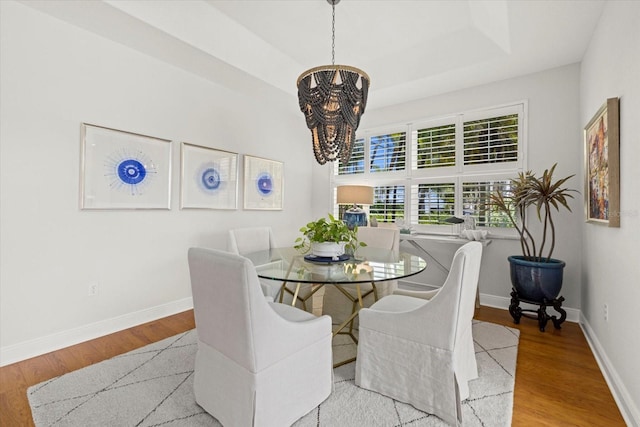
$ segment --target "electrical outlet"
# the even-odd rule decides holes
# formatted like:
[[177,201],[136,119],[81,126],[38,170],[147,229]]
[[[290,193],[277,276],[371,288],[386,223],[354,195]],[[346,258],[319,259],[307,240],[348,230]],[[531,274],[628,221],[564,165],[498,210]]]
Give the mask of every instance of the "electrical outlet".
[[604,304],[603,308],[604,320],[607,321],[608,321],[608,304]]
[[98,295],[99,291],[99,287],[98,283],[91,283],[89,286],[89,291],[88,295],[91,296],[93,296]]

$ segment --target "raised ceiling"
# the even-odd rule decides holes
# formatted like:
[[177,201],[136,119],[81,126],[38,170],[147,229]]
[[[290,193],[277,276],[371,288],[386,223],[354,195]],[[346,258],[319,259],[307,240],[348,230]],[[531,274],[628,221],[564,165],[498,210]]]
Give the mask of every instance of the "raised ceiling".
[[[467,1],[403,0],[342,0],[336,7],[336,63],[356,66],[366,71],[371,77],[368,110],[557,67],[581,61],[603,9],[604,0],[471,0]],[[74,1],[39,0],[22,2],[29,6],[230,88],[249,92],[258,90],[290,97],[293,106],[297,106],[295,82],[299,74],[308,68],[331,63],[331,6],[324,0],[208,0],[140,1],[112,0]]]

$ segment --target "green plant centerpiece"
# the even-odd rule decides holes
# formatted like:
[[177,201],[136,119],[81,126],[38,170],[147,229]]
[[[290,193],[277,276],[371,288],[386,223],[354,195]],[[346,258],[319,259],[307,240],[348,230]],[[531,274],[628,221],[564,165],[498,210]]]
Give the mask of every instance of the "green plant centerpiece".
[[[519,300],[540,305],[537,315],[542,332],[548,318],[552,319],[556,328],[565,320],[567,314],[560,308],[564,297],[558,298],[562,285],[565,262],[552,257],[556,241],[556,228],[552,215],[562,209],[571,210],[568,201],[577,190],[566,188],[565,184],[574,174],[554,181],[553,176],[557,163],[539,176],[530,171],[519,173],[517,178],[511,179],[509,192],[497,191],[491,195],[491,200],[499,212],[505,214],[518,233],[522,254],[509,256],[511,282],[513,287],[511,303],[509,310],[514,320],[518,324],[523,311],[519,306]],[[527,216],[534,211],[542,230],[536,233],[527,222]],[[545,309],[546,305],[552,305],[561,315],[560,320],[547,316]]]
[[344,221],[337,219],[329,213],[327,218],[322,218],[308,223],[299,230],[304,236],[296,238],[294,248],[303,253],[311,252],[311,254],[320,257],[329,257],[334,258],[339,257],[345,254],[353,254],[357,248],[367,245],[363,242],[359,242],[357,235],[357,227],[350,229]]

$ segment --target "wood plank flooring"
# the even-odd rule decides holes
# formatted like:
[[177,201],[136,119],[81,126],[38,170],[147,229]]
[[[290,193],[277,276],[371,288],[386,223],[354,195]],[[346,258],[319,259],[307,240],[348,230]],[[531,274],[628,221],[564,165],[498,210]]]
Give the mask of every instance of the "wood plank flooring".
[[[508,311],[486,307],[476,309],[476,319],[518,328],[521,333],[518,353],[512,426],[626,426],[624,421],[592,354],[580,327],[574,323],[565,322],[560,330],[555,330],[550,323],[544,333],[539,332],[536,320],[522,319],[521,325],[514,325]],[[0,368],[0,427],[34,426],[26,394],[27,387],[52,378],[166,338],[195,327],[192,310],[141,325],[110,335]]]

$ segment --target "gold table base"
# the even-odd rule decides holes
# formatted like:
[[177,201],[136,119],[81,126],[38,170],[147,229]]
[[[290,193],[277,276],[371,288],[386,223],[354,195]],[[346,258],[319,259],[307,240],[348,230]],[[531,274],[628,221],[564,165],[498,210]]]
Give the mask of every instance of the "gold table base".
[[[361,291],[360,283],[355,283],[356,291],[356,296],[351,295],[342,285],[336,284],[329,284],[335,287],[352,302],[352,314],[338,326],[333,332],[333,337],[339,334],[348,335],[357,346],[358,340],[353,331],[353,323],[363,305],[363,299],[372,293],[374,296],[374,302],[378,300],[377,288],[374,281],[371,281],[372,289],[367,292],[363,295]],[[297,301],[301,302],[305,311],[307,310],[306,301],[310,298],[320,289],[327,285],[323,283],[313,284],[311,293],[303,298],[299,296],[299,292],[301,283],[296,284],[295,290],[291,290],[286,287],[286,282],[283,282],[280,294],[280,303],[282,303],[285,291],[293,295],[292,306],[295,306]],[[357,359],[354,357],[334,364],[334,368],[353,362]],[[342,331],[349,325],[348,331]]]

